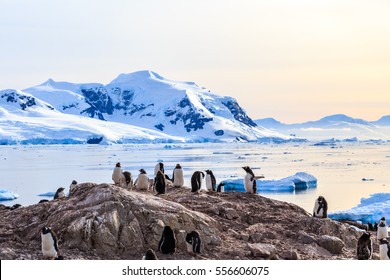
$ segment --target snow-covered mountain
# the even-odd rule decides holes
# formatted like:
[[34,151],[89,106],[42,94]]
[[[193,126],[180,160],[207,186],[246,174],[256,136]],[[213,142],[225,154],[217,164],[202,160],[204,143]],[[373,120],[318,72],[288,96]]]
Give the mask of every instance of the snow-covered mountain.
[[222,96],[212,93],[204,87],[200,87],[192,82],[180,82],[168,80],[151,71],[141,71],[129,74],[121,74],[110,83],[106,85],[95,83],[78,84],[66,82],[56,82],[51,79],[39,85],[23,90],[0,90],[0,138],[3,142],[26,141],[34,139],[65,139],[81,141],[87,139],[102,139],[113,142],[152,141],[257,141],[261,139],[287,139],[284,135],[264,128],[256,124],[239,105],[235,99],[227,96]]
[[291,135],[311,140],[321,140],[329,138],[341,139],[351,139],[355,138],[361,140],[369,140],[373,139],[378,140],[390,140],[390,116],[386,116],[375,122],[369,122],[362,119],[358,119],[347,116],[343,114],[338,114],[325,117],[320,120],[294,124],[284,124],[272,118],[260,119],[254,121],[260,126],[262,126],[271,130],[276,130],[287,135]]

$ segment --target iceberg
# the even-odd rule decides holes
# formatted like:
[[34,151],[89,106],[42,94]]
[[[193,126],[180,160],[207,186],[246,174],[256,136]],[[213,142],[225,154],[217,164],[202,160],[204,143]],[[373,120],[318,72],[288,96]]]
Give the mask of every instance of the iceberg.
[[0,189],[0,201],[9,200],[13,200],[18,198],[19,196],[19,195],[5,189]]
[[368,222],[372,223],[379,222],[381,217],[385,217],[390,218],[390,193],[376,193],[371,195],[367,198],[362,198],[360,204],[352,208],[347,210],[343,210],[335,212],[328,213],[329,218],[336,220],[345,220],[358,221],[367,224]]
[[[309,189],[310,188],[317,188],[317,178],[310,174],[303,172],[299,172],[294,175],[282,179],[276,180],[257,180],[257,188],[258,192],[291,192]],[[238,179],[231,179],[223,180],[225,192],[245,192],[244,183],[244,178]]]
[[38,194],[38,196],[50,197],[54,197],[54,196],[56,192],[45,192],[47,193]]

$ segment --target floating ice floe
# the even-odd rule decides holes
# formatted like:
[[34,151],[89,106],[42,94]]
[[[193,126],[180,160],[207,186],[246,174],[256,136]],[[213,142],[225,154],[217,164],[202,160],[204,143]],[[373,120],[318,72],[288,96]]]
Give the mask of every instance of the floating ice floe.
[[47,193],[38,194],[38,196],[50,197],[54,197],[54,196],[56,192],[45,192]]
[[18,198],[19,196],[19,195],[5,189],[0,189],[0,201],[9,200],[13,200]]
[[372,223],[378,222],[383,216],[390,220],[390,193],[377,193],[375,194],[371,194],[369,198],[362,198],[360,204],[350,209],[329,213],[328,215],[331,219],[338,220],[346,220],[357,221],[361,222],[365,224],[369,222]]
[[[317,188],[317,178],[310,174],[303,172],[299,172],[294,175],[278,180],[257,180],[257,188],[258,192],[290,192],[309,189],[310,188]],[[243,177],[239,179],[231,179],[223,180],[225,192],[245,192],[244,183]]]

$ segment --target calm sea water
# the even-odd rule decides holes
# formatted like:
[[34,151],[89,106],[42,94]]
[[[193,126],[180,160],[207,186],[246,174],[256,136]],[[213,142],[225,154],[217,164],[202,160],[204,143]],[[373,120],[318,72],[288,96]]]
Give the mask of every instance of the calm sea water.
[[[264,144],[195,144],[121,145],[106,146],[94,145],[36,146],[0,146],[0,169],[1,174],[0,187],[19,194],[19,199],[2,203],[8,205],[18,204],[27,205],[37,203],[42,197],[36,195],[48,192],[54,192],[60,187],[68,188],[73,178],[79,182],[93,182],[98,183],[111,182],[112,169],[117,161],[121,162],[123,169],[131,172],[135,178],[139,169],[144,168],[151,176],[157,160],[163,160],[166,172],[170,177],[176,163],[180,163],[184,168],[186,185],[190,184],[190,176],[196,170],[212,169],[217,178],[217,182],[223,179],[234,177],[243,177],[245,173],[241,166],[248,165],[252,167],[256,175],[263,175],[269,180],[283,178],[302,171],[316,176],[318,180],[318,188],[296,193],[260,193],[264,196],[294,203],[311,212],[317,195],[324,195],[328,201],[330,211],[348,209],[358,204],[361,198],[377,192],[390,192],[390,144],[369,144],[359,143],[340,144],[335,147],[319,147],[307,143],[303,144],[284,144],[280,145]],[[374,179],[371,181],[362,181],[363,178]]]

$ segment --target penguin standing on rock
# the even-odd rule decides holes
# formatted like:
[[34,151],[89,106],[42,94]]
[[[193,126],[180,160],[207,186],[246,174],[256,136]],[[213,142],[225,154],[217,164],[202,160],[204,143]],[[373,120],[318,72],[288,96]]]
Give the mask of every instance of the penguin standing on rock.
[[388,237],[388,233],[387,228],[386,221],[385,217],[382,217],[380,220],[378,227],[377,234],[377,240],[379,240],[383,238],[387,238]]
[[388,240],[385,238],[384,238],[380,240],[379,246],[379,250],[380,260],[390,260],[390,246]]
[[123,187],[129,190],[133,190],[134,186],[133,179],[132,180],[132,175],[129,171],[125,171],[124,170],[123,175],[121,182],[122,187]]
[[176,248],[176,239],[175,235],[173,231],[169,226],[165,226],[160,241],[159,240],[158,250],[165,254],[172,254],[175,252]]
[[187,251],[190,253],[200,253],[201,241],[199,234],[195,231],[189,232],[186,236]]
[[191,192],[198,193],[200,192],[202,184],[202,181],[205,176],[203,172],[199,171],[195,171],[192,176],[191,179],[191,185],[192,189]]
[[54,259],[58,257],[58,247],[57,238],[55,234],[50,227],[43,227],[41,231],[41,247],[44,258],[50,259]]
[[220,182],[217,187],[217,192],[222,192],[225,190],[223,189],[225,184],[222,182]]
[[164,174],[159,170],[156,175],[156,176],[154,180],[154,187],[158,195],[161,194],[165,194],[166,184],[166,182]]
[[206,187],[208,191],[212,191],[215,192],[216,190],[216,179],[212,171],[210,170],[206,170]]
[[144,169],[140,169],[140,175],[139,173],[137,180],[136,178],[135,185],[138,190],[148,191],[150,185],[149,180],[149,178],[145,170]]
[[158,171],[160,171],[164,174],[165,174],[164,167],[164,166],[163,162],[158,162],[155,166],[154,172],[154,176],[156,176]]
[[123,170],[122,170],[120,162],[118,162],[115,167],[113,171],[112,177],[112,181],[113,179],[115,185],[120,185],[121,180],[123,177]]
[[63,187],[59,187],[61,188],[58,188],[54,196],[54,199],[57,199],[66,197],[65,189]]
[[327,218],[327,214],[328,206],[327,202],[323,196],[319,196],[315,202],[314,208],[313,211],[313,217],[326,218]]
[[364,232],[358,240],[357,249],[357,259],[360,260],[367,260],[371,258],[372,256],[373,251],[373,247],[371,238],[371,234],[368,232]]
[[183,170],[180,164],[176,164],[176,166],[174,170],[173,171],[172,179],[173,185],[173,187],[182,187],[184,184],[184,179]]
[[249,166],[243,166],[245,167],[241,167],[246,171],[246,174],[244,178],[244,186],[247,193],[257,194],[257,184],[256,180],[259,179],[266,178],[263,176],[255,176],[252,170]]
[[73,180],[70,185],[69,188],[69,194],[70,196],[74,193],[75,189],[75,188],[77,185],[78,184],[76,180]]

